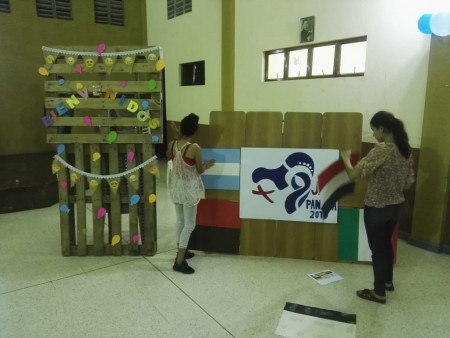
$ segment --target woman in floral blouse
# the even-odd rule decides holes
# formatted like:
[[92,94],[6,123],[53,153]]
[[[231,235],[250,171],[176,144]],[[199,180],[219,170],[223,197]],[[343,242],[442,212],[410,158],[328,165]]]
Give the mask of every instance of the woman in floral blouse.
[[379,142],[354,168],[350,161],[350,151],[342,151],[341,156],[346,168],[349,178],[353,180],[362,177],[367,177],[368,185],[364,201],[364,220],[369,246],[372,252],[372,259],[374,278],[374,290],[365,289],[357,291],[357,296],[364,299],[384,304],[386,300],[386,290],[394,292],[393,277],[393,249],[391,243],[392,234],[399,219],[400,208],[405,200],[403,191],[414,182],[413,164],[408,137],[402,122],[389,112],[379,111],[372,117],[370,124],[374,137]]

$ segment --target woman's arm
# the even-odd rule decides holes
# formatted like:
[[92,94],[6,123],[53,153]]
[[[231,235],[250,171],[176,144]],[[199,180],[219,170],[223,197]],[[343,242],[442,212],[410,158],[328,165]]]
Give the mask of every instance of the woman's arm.
[[201,174],[206,170],[213,166],[215,161],[213,160],[203,161],[200,146],[197,144],[192,144],[192,147],[194,147],[195,154],[194,155],[197,171],[200,175]]
[[345,166],[347,173],[349,177],[352,181],[357,179],[361,177],[361,169],[358,167],[353,167],[353,166],[350,159],[351,155],[351,151],[350,150],[340,151],[340,156]]
[[173,143],[174,145],[175,140],[171,141],[170,141],[167,148],[166,153],[166,155],[167,159],[171,159],[173,154],[172,153]]

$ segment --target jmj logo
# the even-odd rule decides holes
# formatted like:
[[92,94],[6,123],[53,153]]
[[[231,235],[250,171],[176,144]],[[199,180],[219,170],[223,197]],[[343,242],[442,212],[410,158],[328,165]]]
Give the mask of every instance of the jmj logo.
[[[285,163],[278,167],[273,169],[261,167],[256,168],[252,174],[252,181],[255,183],[266,180],[273,182],[278,190],[282,190],[287,189],[291,191],[286,198],[284,202],[285,209],[288,214],[292,214],[304,203],[310,192],[312,179],[314,175],[314,161],[310,156],[302,152],[291,153],[286,159]],[[253,194],[263,196],[270,204],[275,202],[268,196],[275,190],[265,190],[259,183],[256,190],[252,190]]]
[[240,195],[240,217],[250,219],[263,219],[334,223],[338,219],[336,210],[329,214],[325,221],[321,216],[321,202],[317,190],[317,176],[332,163],[337,160],[339,155],[337,150],[321,149],[251,148],[241,148]]

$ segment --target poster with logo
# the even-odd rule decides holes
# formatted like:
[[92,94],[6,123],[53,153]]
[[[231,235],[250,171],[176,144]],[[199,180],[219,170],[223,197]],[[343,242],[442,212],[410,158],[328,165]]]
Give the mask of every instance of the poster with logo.
[[240,184],[240,218],[247,219],[264,219],[321,223],[337,223],[337,207],[333,208],[324,220],[321,209],[321,200],[317,186],[318,175],[331,164],[339,159],[339,151],[335,149],[306,149],[284,148],[241,148]]

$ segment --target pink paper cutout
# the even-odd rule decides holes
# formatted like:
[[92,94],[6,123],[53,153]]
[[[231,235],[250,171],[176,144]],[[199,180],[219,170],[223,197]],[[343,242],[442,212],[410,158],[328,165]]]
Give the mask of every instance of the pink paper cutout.
[[125,81],[121,81],[120,84],[121,87],[126,87],[127,86],[127,82]]
[[97,219],[103,218],[106,214],[106,209],[104,208],[100,208],[99,210],[98,208],[97,215]]
[[97,51],[99,55],[103,55],[102,54],[106,49],[106,45],[104,44],[99,44],[97,48]]
[[128,161],[129,162],[131,162],[129,163],[133,162],[135,154],[133,154],[135,153],[131,151],[129,152],[128,153],[128,157],[127,155]]
[[66,181],[62,181],[60,185],[61,189],[66,189],[68,185]]
[[138,243],[140,238],[138,234],[136,234],[132,236],[132,243],[136,244]]
[[85,125],[90,127],[92,126],[92,122],[90,117],[88,116],[84,116],[84,123]]
[[82,66],[76,66],[75,69],[75,73],[77,73],[81,75],[83,72],[82,68],[80,67]]

